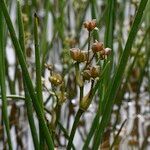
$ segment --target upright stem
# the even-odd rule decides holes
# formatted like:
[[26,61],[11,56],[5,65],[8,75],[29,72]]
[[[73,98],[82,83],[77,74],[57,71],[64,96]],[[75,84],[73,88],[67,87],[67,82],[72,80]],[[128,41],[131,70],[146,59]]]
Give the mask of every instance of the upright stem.
[[[35,149],[39,150],[39,144],[38,137],[35,124],[33,116],[32,103],[29,93],[25,80],[24,75],[23,78],[23,82],[25,94],[25,104],[27,108],[27,114],[28,118],[31,131],[32,136]],[[18,1],[17,5],[18,17],[19,33],[19,42],[22,49],[22,51],[24,55],[24,56],[26,60],[25,53],[25,44],[24,29],[22,17],[22,14],[19,1]]]
[[[36,87],[37,97],[39,101],[40,105],[42,109],[43,114],[44,116],[44,110],[43,101],[42,90],[41,75],[41,68],[40,57],[39,42],[38,37],[39,39],[38,34],[38,18],[36,12],[34,15],[34,35],[35,51],[35,56],[36,72]],[[39,126],[40,142],[40,149],[42,150],[44,147],[44,140],[42,131],[41,127],[41,123],[39,121]]]
[[67,150],[70,150],[73,145],[73,140],[76,130],[77,127],[79,122],[80,118],[84,111],[80,109],[79,109],[75,117],[75,121],[74,121],[73,125],[69,139],[68,145],[67,146]]
[[84,86],[81,86],[80,89],[80,103],[83,97],[84,90]]

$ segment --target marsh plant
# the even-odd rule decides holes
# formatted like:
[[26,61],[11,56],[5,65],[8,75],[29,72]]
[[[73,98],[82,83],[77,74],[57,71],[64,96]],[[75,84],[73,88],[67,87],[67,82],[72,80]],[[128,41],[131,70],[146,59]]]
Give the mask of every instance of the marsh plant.
[[21,1],[0,0],[0,106],[0,146],[3,149],[31,149],[42,150],[65,149],[69,150],[74,149],[92,150],[105,149],[139,149],[143,150],[149,148],[149,135],[150,123],[145,120],[149,120],[150,92],[150,64],[149,60],[150,54],[150,46],[149,42],[150,32],[150,0],[142,0],[121,1],[113,0],[102,1],[94,0],[72,0],[40,1],[33,0]]

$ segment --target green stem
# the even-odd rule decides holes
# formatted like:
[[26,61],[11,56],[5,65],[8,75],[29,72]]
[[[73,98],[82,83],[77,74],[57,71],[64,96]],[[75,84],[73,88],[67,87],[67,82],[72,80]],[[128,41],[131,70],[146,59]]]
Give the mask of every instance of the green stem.
[[[101,111],[101,106],[103,106],[101,103],[101,101],[99,101],[98,110],[96,114],[93,122],[89,132],[83,146],[83,150],[89,149],[88,148],[88,147],[93,136],[98,126],[100,116],[102,109]],[[109,61],[108,61],[103,69],[102,73],[101,73],[99,81],[98,81],[93,89],[93,95],[95,95],[96,91],[97,91],[99,86],[100,86],[101,80],[104,78],[105,72],[108,68],[110,63]]]
[[75,121],[74,121],[73,125],[69,139],[68,145],[67,146],[67,150],[70,150],[73,144],[73,139],[77,128],[81,115],[85,112],[83,110],[79,109],[75,117]]
[[61,110],[61,105],[57,103],[55,110],[56,108],[56,115],[55,128],[56,128],[59,121]]
[[98,126],[100,113],[101,113],[100,108],[100,104],[98,110],[98,111],[95,117],[91,127],[90,130],[90,131],[87,136],[83,146],[83,150],[87,150],[91,140],[95,131]]
[[[6,98],[18,99],[25,100],[25,97],[24,96],[16,95],[6,95]],[[2,98],[1,94],[0,96],[0,100]]]
[[36,14],[35,12],[34,19],[34,32],[35,48],[35,55],[36,71],[36,88],[37,96],[39,100],[39,102],[42,108],[43,108],[43,101],[42,90],[41,75],[41,70],[40,55],[39,45],[38,34],[38,19]]
[[80,89],[80,103],[83,97],[84,90],[84,86],[81,86]]
[[[39,144],[38,137],[35,124],[33,116],[32,103],[32,101],[31,101],[27,86],[25,80],[24,76],[23,75],[23,80],[25,95],[25,102],[27,109],[27,113],[30,127],[32,136],[35,149],[39,150]],[[22,15],[21,9],[19,1],[18,1],[17,5],[18,17],[19,33],[19,42],[22,49],[22,51],[24,55],[24,56],[26,59],[25,54],[25,45],[24,32],[24,28],[23,24]]]
[[[69,136],[67,131],[66,130],[60,122],[58,122],[58,125],[61,130],[64,134],[65,138],[69,140]],[[73,150],[75,150],[75,146],[74,145],[72,146]]]
[[110,150],[112,150],[116,143],[118,139],[120,133],[125,124],[127,120],[128,119],[125,119],[120,128],[118,132],[114,138],[114,140],[111,146],[110,145]]
[[[42,109],[43,114],[44,116],[44,111],[43,107],[44,109],[43,102],[42,90],[41,75],[41,68],[40,57],[39,42],[38,37],[39,39],[38,32],[38,18],[36,12],[34,15],[34,34],[35,50],[35,56],[36,72],[36,89],[37,97],[39,101],[40,105]],[[41,123],[39,122],[40,142],[40,149],[42,150],[44,147],[44,141],[43,134],[41,128]]]

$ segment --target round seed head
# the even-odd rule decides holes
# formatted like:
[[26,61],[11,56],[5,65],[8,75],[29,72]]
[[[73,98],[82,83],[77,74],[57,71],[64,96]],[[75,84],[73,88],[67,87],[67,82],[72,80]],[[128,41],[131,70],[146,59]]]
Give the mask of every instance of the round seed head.
[[84,80],[90,80],[91,76],[91,74],[90,70],[84,70],[83,72],[83,76]]
[[89,31],[92,31],[96,26],[96,20],[94,19],[91,21],[87,21],[83,23],[85,24],[83,24],[85,28]]
[[60,85],[62,82],[62,78],[60,74],[56,73],[54,74],[53,75],[49,77],[49,81],[52,82],[50,83],[56,86]]
[[83,51],[79,50],[81,49],[76,48],[72,48],[70,51],[70,56],[71,54],[72,59],[78,62],[83,62],[87,61],[87,52]]
[[93,53],[95,53],[103,50],[104,49],[103,44],[102,42],[95,41],[97,42],[93,43],[92,48]]
[[90,71],[92,79],[93,78],[95,78],[99,76],[100,72],[100,67],[98,66],[93,66],[95,67],[91,67]]

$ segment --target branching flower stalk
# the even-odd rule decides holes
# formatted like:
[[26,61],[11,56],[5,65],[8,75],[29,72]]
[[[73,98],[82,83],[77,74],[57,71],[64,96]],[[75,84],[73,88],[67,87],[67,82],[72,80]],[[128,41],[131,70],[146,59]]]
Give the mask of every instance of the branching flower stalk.
[[[49,71],[50,72],[49,75],[49,80],[51,84],[51,88],[53,95],[52,93],[52,97],[54,101],[54,109],[52,111],[52,116],[51,123],[50,123],[53,140],[54,139],[57,137],[57,131],[56,133],[57,129],[56,131],[58,124],[59,120],[61,111],[61,108],[63,104],[66,100],[65,83],[64,83],[62,75],[60,73],[56,72],[53,65],[45,64],[45,66]],[[45,86],[46,89],[50,92],[48,88]],[[57,138],[58,144],[59,142]]]
[[[44,1],[39,3],[37,0],[25,1],[20,5],[20,0],[12,1],[0,0],[0,37],[0,108],[0,146],[4,149],[8,149],[12,150],[16,145],[19,148],[28,148],[25,138],[30,138],[35,150],[44,149],[61,149],[74,150],[80,148],[84,150],[91,149],[97,150],[104,147],[105,140],[110,143],[106,145],[111,149],[119,146],[120,141],[116,143],[119,135],[123,138],[120,134],[126,126],[124,121],[117,134],[110,138],[112,130],[116,132],[116,125],[120,125],[121,121],[118,119],[121,113],[127,110],[120,110],[125,104],[121,102],[128,98],[124,95],[129,92],[129,98],[135,99],[135,106],[136,114],[140,114],[140,108],[143,104],[138,105],[141,100],[141,93],[149,94],[149,67],[149,58],[150,54],[149,47],[149,32],[150,12],[148,0],[132,1],[130,2],[113,0],[100,3],[96,0],[90,1],[83,1],[77,0],[71,1],[66,5],[67,0],[64,0],[57,3],[53,1]],[[138,143],[138,148],[146,148],[147,144],[148,134],[143,136],[144,140],[140,145],[138,139],[139,133],[136,129],[135,139],[131,132],[131,138],[127,144],[130,145],[133,140]],[[134,8],[135,15],[131,12],[127,13],[129,17],[125,17],[126,11],[126,5]],[[87,116],[83,116],[87,111],[92,114],[93,121],[89,123]],[[78,138],[80,135],[83,145],[76,145],[74,138]],[[91,13],[91,17],[96,19],[83,22],[89,12]],[[75,23],[71,18],[73,13],[76,19]],[[126,39],[123,35],[128,33],[128,26],[130,31]],[[15,126],[15,135],[10,131]],[[104,43],[97,39],[104,37]],[[11,141],[14,136],[16,138],[15,143]],[[136,118],[133,124],[139,122]],[[109,119],[114,118],[115,114],[115,122]],[[119,110],[111,109],[115,106]],[[70,18],[64,19],[67,14]],[[114,50],[110,56],[111,48]],[[27,131],[32,132],[26,136]],[[82,31],[82,25],[86,30]],[[137,30],[141,24],[140,31]],[[39,12],[39,17],[35,12]],[[12,10],[15,6],[16,11]],[[131,98],[130,94],[135,95]],[[97,26],[102,28],[98,30]],[[145,78],[148,83],[145,84]],[[83,39],[86,34],[87,38]],[[82,35],[83,32],[88,33]],[[148,128],[144,130],[148,132]],[[130,23],[125,25],[125,22]],[[12,22],[11,17],[14,19]]]
[[88,31],[88,52],[87,65],[89,64],[90,51],[91,39],[91,32],[96,26],[96,20],[95,19],[91,21],[88,21],[84,22],[84,26]]
[[[90,47],[91,38],[91,34],[92,30],[96,27],[96,20],[91,20],[93,21],[87,21],[84,23],[84,27],[88,29],[89,35],[88,40],[89,38],[88,44],[88,48],[87,52],[85,51],[81,51],[80,49],[76,48],[72,48],[70,52],[72,58],[75,62],[74,67],[75,67],[76,81],[80,88],[80,96],[79,103],[80,101],[79,109],[76,114],[74,123],[73,124],[69,139],[67,147],[67,150],[70,150],[73,144],[73,141],[78,124],[79,124],[80,118],[84,112],[88,109],[91,103],[95,93],[94,84],[96,80],[97,77],[100,77],[100,67],[96,65],[93,65],[92,62],[96,55],[100,56],[99,57],[99,59],[103,60],[107,58],[107,57],[110,53],[111,50],[108,48],[104,48],[103,43],[96,41],[94,42],[92,46],[92,50],[93,54],[91,58],[90,57],[90,53],[91,45]],[[84,91],[84,85],[86,81],[92,82],[91,83],[90,91],[85,96],[83,95]],[[83,70],[80,66],[80,63],[85,63],[85,67],[84,65]]]

